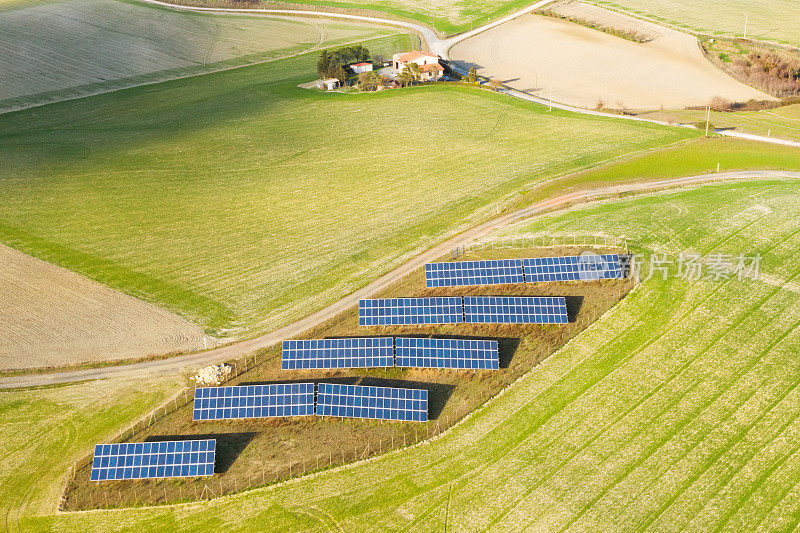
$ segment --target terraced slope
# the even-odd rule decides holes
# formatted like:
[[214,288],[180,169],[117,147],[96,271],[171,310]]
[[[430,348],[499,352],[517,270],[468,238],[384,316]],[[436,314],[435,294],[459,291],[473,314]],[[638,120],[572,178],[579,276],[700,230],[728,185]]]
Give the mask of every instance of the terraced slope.
[[[243,336],[270,329],[316,310],[369,280],[458,226],[491,214],[498,200],[547,177],[632,152],[694,138],[697,132],[555,112],[486,91],[441,85],[369,94],[325,94],[296,87],[314,76],[315,56],[309,56],[108,94],[5,116],[0,126],[4,147],[4,174],[0,181],[0,241],[177,312],[216,335]],[[409,45],[406,37],[384,41],[384,51]]]
[[309,19],[286,19],[242,16],[213,16],[167,10],[133,2],[114,0],[63,0],[48,2],[15,0],[0,7],[0,111],[144,83],[196,74],[216,69],[283,57],[318,48],[395,33],[393,29]]
[[[757,252],[763,254],[762,281],[664,279],[655,275],[577,339],[449,433],[431,443],[351,467],[199,505],[23,517],[23,527],[88,531],[111,527],[257,531],[264,522],[279,530],[347,530],[402,529],[415,530],[516,529],[527,527],[557,531],[607,530],[792,531],[800,519],[798,436],[800,432],[800,370],[796,356],[800,343],[800,297],[793,282],[799,273],[795,258],[800,238],[797,228],[799,184],[779,181],[702,187],[687,191],[617,201],[541,218],[512,231],[579,234],[589,229],[629,235],[643,253],[654,250],[674,260],[680,251],[729,254]],[[13,392],[23,404],[32,398]]]

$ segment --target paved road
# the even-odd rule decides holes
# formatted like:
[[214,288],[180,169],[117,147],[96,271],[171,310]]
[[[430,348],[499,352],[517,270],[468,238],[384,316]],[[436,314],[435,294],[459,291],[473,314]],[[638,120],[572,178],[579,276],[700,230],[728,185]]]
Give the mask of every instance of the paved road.
[[0,389],[39,386],[99,379],[165,374],[189,368],[195,368],[240,357],[259,349],[271,347],[282,340],[296,336],[357,304],[359,299],[368,297],[394,283],[418,268],[445,255],[457,246],[465,244],[518,221],[555,208],[563,208],[571,204],[589,201],[601,197],[623,193],[636,193],[722,181],[780,178],[800,179],[800,172],[778,171],[745,171],[708,174],[599,188],[571,193],[549,199],[501,216],[470,229],[430,249],[328,307],[308,317],[276,331],[254,339],[200,353],[134,364],[45,374],[25,375],[0,378]]

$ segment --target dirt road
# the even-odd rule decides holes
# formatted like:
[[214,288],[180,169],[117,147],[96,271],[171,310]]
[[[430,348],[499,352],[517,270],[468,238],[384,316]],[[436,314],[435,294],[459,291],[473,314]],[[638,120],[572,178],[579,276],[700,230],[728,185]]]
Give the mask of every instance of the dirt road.
[[357,304],[359,299],[367,297],[381,290],[420,267],[443,256],[455,247],[466,243],[525,218],[547,211],[622,193],[638,193],[724,181],[782,178],[800,179],[800,172],[780,171],[742,171],[700,175],[600,188],[572,193],[549,199],[501,216],[470,229],[434,247],[328,307],[286,327],[260,337],[200,353],[127,365],[44,374],[24,375],[0,378],[0,389],[40,386],[89,380],[122,377],[137,377],[174,372],[189,368],[194,368],[236,358],[262,348],[267,348],[287,338],[293,337]]

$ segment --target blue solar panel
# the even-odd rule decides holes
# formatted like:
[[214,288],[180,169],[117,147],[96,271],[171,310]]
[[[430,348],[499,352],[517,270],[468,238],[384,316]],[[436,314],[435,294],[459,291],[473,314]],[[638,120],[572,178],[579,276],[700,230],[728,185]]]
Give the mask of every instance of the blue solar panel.
[[309,369],[390,367],[394,365],[393,339],[389,337],[366,337],[358,338],[295,340],[284,341],[282,351],[282,369]]
[[494,340],[450,339],[441,339],[396,337],[396,344],[397,349],[396,358],[396,367],[436,368],[473,369],[499,369],[499,359],[498,342]]
[[108,480],[208,476],[213,475],[215,456],[216,442],[214,439],[198,440],[103,444],[96,444],[91,473],[91,480],[97,481]]
[[525,282],[522,259],[502,259],[500,260],[472,261],[451,262],[429,263],[425,265],[426,283],[428,288],[438,287],[506,284],[521,283]]
[[565,297],[473,296],[468,296],[464,298],[465,319],[467,323],[502,323],[517,324],[528,323],[555,324],[568,323],[568,318]]
[[423,389],[413,389],[378,387],[320,383],[318,387],[317,404],[316,409],[317,415],[326,416],[424,422],[428,420],[428,391]]
[[422,298],[363,299],[359,301],[359,325],[364,326],[387,325],[438,324],[463,323],[462,297],[428,297]]
[[280,384],[236,386],[197,388],[195,393],[193,420],[239,419],[314,415],[314,383]]
[[531,258],[523,260],[525,279],[528,282],[581,281],[590,281],[602,279],[619,279],[623,277],[621,262],[618,254],[610,254],[602,255],[590,253],[578,256]]

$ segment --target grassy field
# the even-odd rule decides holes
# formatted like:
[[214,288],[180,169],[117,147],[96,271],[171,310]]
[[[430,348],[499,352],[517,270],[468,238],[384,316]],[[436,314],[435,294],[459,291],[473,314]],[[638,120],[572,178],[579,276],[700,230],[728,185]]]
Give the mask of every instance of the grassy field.
[[[133,510],[22,517],[23,528],[68,531],[120,529],[257,530],[268,522],[273,530],[350,530],[403,529],[429,531],[476,529],[613,530],[792,531],[800,520],[798,437],[800,433],[800,372],[795,357],[800,344],[800,297],[790,284],[785,289],[763,281],[662,279],[655,275],[580,336],[458,426],[432,442],[352,466],[206,503]],[[799,274],[794,259],[800,238],[796,225],[800,184],[775,181],[712,186],[610,202],[533,220],[508,233],[582,234],[588,229],[635,238],[639,251],[655,250],[674,259],[682,250],[728,254],[760,252],[764,257],[762,272],[789,282]],[[9,400],[25,404],[49,391],[7,393]]]
[[241,16],[216,16],[173,11],[137,3],[115,0],[64,0],[50,2],[0,3],[0,104],[0,111],[28,105],[189,75],[292,55],[314,49],[395,33],[397,30],[319,20],[289,20]]
[[[322,371],[305,370],[281,371],[281,349],[277,346],[259,355],[258,364],[251,358],[249,369],[229,384],[324,381],[377,386],[411,387],[428,390],[428,423],[402,423],[309,417],[274,419],[193,422],[191,402],[138,432],[129,441],[143,441],[165,435],[217,435],[217,475],[210,484],[208,479],[160,480],[97,484],[90,480],[91,464],[82,465],[68,490],[64,508],[72,510],[112,506],[120,507],[197,499],[210,487],[217,496],[345,463],[415,443],[450,427],[543,360],[618,302],[633,287],[633,280],[607,280],[592,284],[560,283],[426,289],[424,269],[419,269],[380,293],[376,297],[419,297],[466,295],[513,295],[566,296],[571,324],[563,326],[522,325],[464,325],[375,327],[358,327],[358,307],[354,306],[334,321],[311,330],[301,338],[322,338],[411,335],[498,339],[500,354],[500,369],[495,371],[457,371],[429,369],[365,369]],[[580,254],[587,247],[569,247],[546,248],[479,249],[462,256],[463,260]],[[592,247],[596,253],[621,251],[613,248]]]
[[[563,113],[477,89],[440,85],[371,94],[325,94],[297,88],[296,84],[313,78],[313,55],[109,94],[4,116],[0,131],[3,142],[4,174],[0,181],[0,241],[177,312],[215,334],[243,336],[261,332],[307,314],[359,286],[458,227],[489,215],[498,203],[545,177],[585,168],[632,151],[646,150],[696,137],[696,132]],[[403,48],[397,38],[385,42],[384,48]]]
[[[729,112],[720,112],[712,111],[710,121],[716,128],[730,128],[749,133],[786,139],[800,141],[800,103],[772,109],[757,111]],[[705,123],[706,117],[705,111],[699,110],[671,110],[669,111],[657,111],[640,115],[665,121],[692,123]]]
[[[533,2],[526,0],[475,0],[468,2],[460,2],[453,0],[400,0],[396,1],[384,0],[268,0],[262,3],[263,7],[279,6],[283,8],[291,8],[295,5],[302,5],[345,10],[357,14],[379,16],[383,13],[399,18],[415,20],[436,28],[443,35],[450,35],[478,27],[497,18],[526,7]],[[208,6],[232,6],[231,0],[183,0],[177,3]]]
[[716,172],[718,167],[721,172],[753,169],[776,170],[800,170],[800,150],[790,147],[716,137],[702,138],[690,143],[637,155],[589,170],[546,181],[524,193],[511,208],[520,207],[561,194],[615,184],[632,183],[657,180],[673,177],[698,175]]
[[705,2],[699,3],[688,0],[587,0],[590,2],[607,8],[621,10],[691,31],[712,35],[742,37],[745,29],[745,16],[748,17],[747,37],[751,39],[769,41],[795,45],[800,45],[800,26],[796,23],[800,16],[800,4],[792,0],[733,0],[725,2]]
[[94,382],[63,387],[0,393],[0,459],[0,531],[16,530],[20,517],[52,512],[60,497],[68,469],[74,461],[83,456],[92,441],[109,439],[126,423],[157,405],[178,389],[179,381],[173,378],[164,378],[157,380]]

